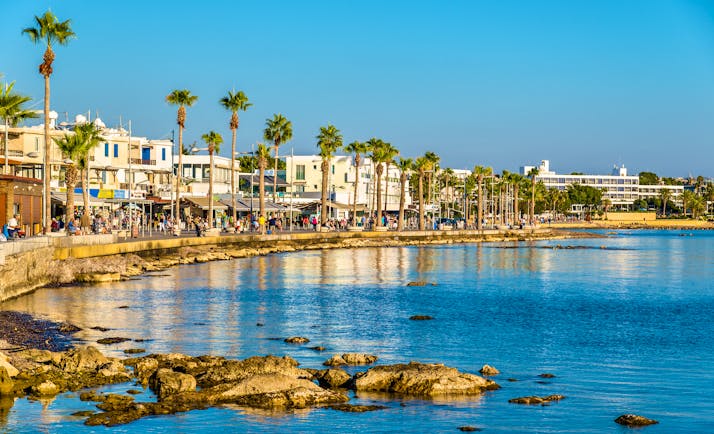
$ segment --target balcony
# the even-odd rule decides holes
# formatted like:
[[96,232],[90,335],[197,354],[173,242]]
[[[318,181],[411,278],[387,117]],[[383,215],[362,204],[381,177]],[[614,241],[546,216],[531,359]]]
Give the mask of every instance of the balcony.
[[156,165],[156,160],[152,159],[143,159],[131,158],[131,164],[144,165]]

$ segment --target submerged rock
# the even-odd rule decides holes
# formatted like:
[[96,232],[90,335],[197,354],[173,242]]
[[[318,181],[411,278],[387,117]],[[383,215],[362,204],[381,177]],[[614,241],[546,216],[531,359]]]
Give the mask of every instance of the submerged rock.
[[630,426],[645,426],[660,423],[656,420],[650,419],[645,417],[633,414],[624,414],[615,419],[615,422],[621,425]]
[[458,429],[463,432],[471,432],[482,431],[482,429],[472,426],[462,426],[458,427]]
[[293,337],[291,337],[284,339],[284,342],[294,344],[301,344],[311,342],[308,338],[297,336]]
[[565,396],[555,394],[544,397],[534,396],[520,397],[511,399],[507,402],[512,403],[530,405],[546,405],[551,402],[555,401],[559,401],[565,398]]
[[439,364],[426,364],[415,362],[410,363],[375,367],[370,369],[365,373],[354,380],[355,389],[359,391],[371,391],[401,393],[401,394],[433,396],[454,394],[471,395],[479,394],[487,390],[494,390],[500,387],[495,382],[476,375],[460,372],[456,369]]
[[555,378],[555,375],[551,373],[543,373],[538,375],[540,376],[538,377],[545,378]]
[[362,365],[371,364],[378,360],[377,356],[368,354],[352,353],[345,353],[341,355],[335,355],[331,358],[323,363],[323,365],[328,366],[353,365]]
[[107,345],[125,342],[130,340],[132,339],[121,337],[110,337],[108,338],[104,338],[97,340],[97,343]]
[[412,281],[406,284],[408,285],[405,286],[425,286],[429,285],[432,286],[436,286],[436,283],[424,281]]
[[411,320],[418,320],[416,321],[425,320],[431,320],[435,319],[431,316],[427,315],[414,315],[409,318]]
[[384,409],[389,408],[381,405],[355,405],[345,403],[347,404],[337,404],[329,405],[327,408],[334,410],[345,412],[354,412],[359,413]]

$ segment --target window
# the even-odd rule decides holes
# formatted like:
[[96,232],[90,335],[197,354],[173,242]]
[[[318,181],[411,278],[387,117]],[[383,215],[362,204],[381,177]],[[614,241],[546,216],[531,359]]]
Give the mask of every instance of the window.
[[313,165],[313,170],[317,170],[317,165]]
[[[107,181],[107,171],[102,171],[102,173],[101,177],[102,183],[106,183]],[[108,148],[108,145],[107,146]]]
[[332,165],[331,168],[331,172],[334,176],[335,172],[335,165]]
[[119,156],[119,146],[118,144],[114,144],[114,158],[118,158]]
[[318,186],[316,185],[313,186],[314,190],[317,190]]
[[305,181],[305,165],[296,165],[296,169],[295,178],[297,180]]
[[348,183],[348,175],[346,172],[344,175],[344,182],[347,183]]
[[298,185],[294,186],[296,192],[301,193],[303,193],[305,190],[305,186],[303,185]]
[[165,161],[166,159],[166,148],[162,148],[162,152],[161,153],[162,157],[162,161]]
[[105,143],[104,151],[104,155],[105,157],[109,157],[109,144],[107,143]]

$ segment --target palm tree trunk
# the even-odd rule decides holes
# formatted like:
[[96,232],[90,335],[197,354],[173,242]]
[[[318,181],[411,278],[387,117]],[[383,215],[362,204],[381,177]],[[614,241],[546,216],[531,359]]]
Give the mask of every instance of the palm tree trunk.
[[425,221],[424,203],[423,186],[424,176],[420,172],[418,180],[418,186],[419,208],[419,221],[418,226],[420,231],[424,231]]
[[397,230],[402,231],[404,227],[404,219],[405,197],[406,174],[402,173],[400,176],[400,197],[399,206],[398,225]]
[[376,204],[377,208],[376,213],[376,227],[380,227],[382,219],[381,218],[382,211],[381,192],[381,169],[382,167],[380,162],[377,167],[377,179]]
[[519,206],[519,187],[516,183],[514,186],[514,224],[520,221]]
[[322,177],[321,182],[322,186],[321,191],[321,215],[320,222],[322,226],[326,225],[328,218],[327,211],[328,179],[329,171],[330,167],[330,163],[328,159],[323,159],[321,165]]
[[389,172],[389,167],[390,165],[387,161],[386,165],[385,176],[385,187],[384,208],[385,214],[387,211],[388,204],[388,200]]
[[44,133],[45,137],[44,162],[44,169],[43,171],[44,183],[45,212],[43,224],[43,230],[46,235],[50,232],[49,223],[51,219],[51,189],[50,191],[51,175],[50,157],[51,147],[51,141],[49,125],[50,97],[50,76],[45,74],[44,79],[45,96],[44,101]]
[[237,133],[235,128],[233,128],[232,133],[231,160],[231,171],[230,175],[231,191],[232,219],[231,224],[234,229],[236,224],[237,219],[236,200],[235,177],[235,169],[236,137]]
[[181,227],[180,208],[180,190],[182,174],[182,169],[183,131],[183,127],[179,126],[179,135],[178,158],[178,164],[176,178],[175,217],[175,222],[174,220],[175,228],[174,227],[175,233],[180,234]]
[[533,176],[532,185],[531,200],[529,213],[530,225],[533,226],[535,225],[534,215],[535,205],[535,191],[536,185],[535,180],[535,176]]
[[359,159],[356,159],[355,169],[356,171],[356,175],[354,187],[353,208],[353,225],[357,227],[357,218],[356,214],[357,210],[357,200],[359,180]]
[[[84,212],[87,213],[89,209],[89,169],[86,168],[82,170],[82,177],[84,186],[83,191],[83,200]],[[89,155],[87,155],[87,163],[89,160]]]
[[214,152],[210,152],[209,157],[209,179],[208,202],[208,223],[209,229],[213,229],[213,190],[214,168]]
[[483,176],[478,174],[478,180],[477,184],[478,192],[478,210],[477,219],[478,217],[477,226],[477,230],[482,230],[483,226],[482,224],[483,218],[483,207],[484,203],[483,198],[483,190],[482,186],[483,180]]
[[277,178],[278,158],[279,146],[277,143],[275,146],[274,171],[273,176],[273,202],[277,204]]
[[259,216],[265,218],[265,183],[264,178],[265,168],[265,164],[260,164],[259,167]]

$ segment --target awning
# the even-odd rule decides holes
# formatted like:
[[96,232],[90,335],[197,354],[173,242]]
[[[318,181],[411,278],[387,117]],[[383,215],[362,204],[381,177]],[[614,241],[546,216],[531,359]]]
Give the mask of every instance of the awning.
[[[182,200],[187,202],[191,205],[204,210],[209,210],[209,197],[183,197]],[[213,210],[226,210],[228,207],[219,201],[213,200]]]
[[[58,202],[63,205],[66,205],[67,197],[65,192],[51,192],[51,201]],[[90,196],[89,201],[89,206],[110,206],[105,200],[95,198]],[[83,206],[83,201],[82,194],[74,194],[74,206]]]

